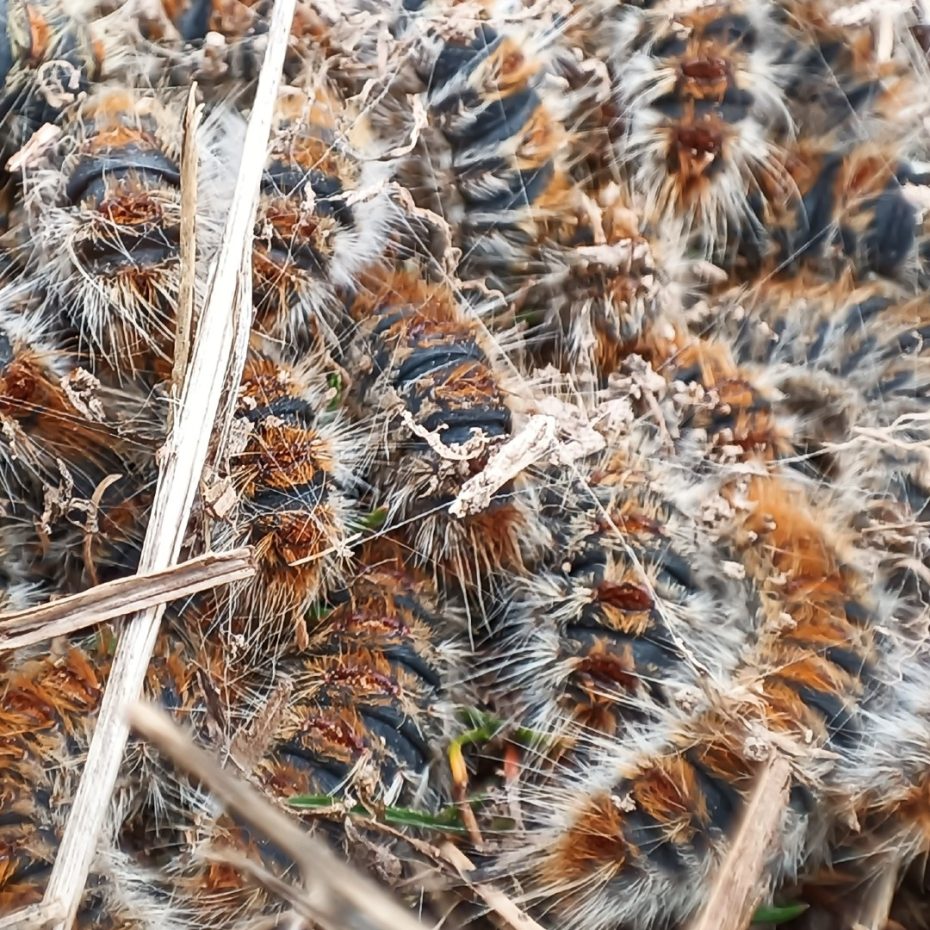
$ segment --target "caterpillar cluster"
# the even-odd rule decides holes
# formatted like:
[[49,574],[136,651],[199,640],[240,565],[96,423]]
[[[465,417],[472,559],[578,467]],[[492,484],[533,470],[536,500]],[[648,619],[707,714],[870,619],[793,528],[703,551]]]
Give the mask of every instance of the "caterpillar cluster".
[[[772,903],[797,895],[812,908],[797,926],[854,927],[856,891],[891,869],[903,879],[890,913],[919,926],[920,862],[930,851],[930,703],[926,696],[930,591],[930,352],[926,16],[822,0],[531,3],[527,0],[353,0],[344,6],[297,0],[250,236],[252,323],[242,369],[201,481],[184,553],[252,546],[253,577],[169,605],[144,689],[233,771],[399,895],[426,920],[480,923],[472,884],[428,860],[438,832],[544,928],[662,930],[686,926],[706,904],[769,757],[790,759],[790,787],[757,894]],[[0,223],[0,605],[17,611],[136,571],[172,412],[179,306],[186,288],[203,304],[265,48],[272,4],[261,0],[105,3],[9,0],[0,17]],[[247,880],[242,861],[289,882],[294,862],[133,738],[76,921],[79,927],[243,930],[290,920],[287,902]],[[42,899],[106,685],[119,627],[107,625],[0,655],[0,917]],[[196,133],[196,199],[182,170],[183,112],[193,80],[205,114]],[[194,202],[195,261],[182,253],[182,223]]]

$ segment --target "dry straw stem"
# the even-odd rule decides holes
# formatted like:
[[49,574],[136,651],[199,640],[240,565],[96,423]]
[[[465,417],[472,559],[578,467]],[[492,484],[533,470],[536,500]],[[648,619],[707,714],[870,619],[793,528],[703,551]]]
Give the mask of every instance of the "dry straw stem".
[[243,580],[255,574],[250,548],[241,548],[230,552],[206,554],[167,569],[110,581],[85,591],[30,609],[0,615],[0,652],[34,644],[58,636],[72,633],[131,612],[137,612],[221,585]]
[[474,870],[474,865],[464,854],[450,843],[445,843],[440,850],[448,862],[456,868],[460,875],[491,910],[503,919],[513,930],[544,930],[539,924],[517,906],[515,902],[502,891],[490,885],[470,882],[467,873]]
[[524,429],[497,450],[482,470],[463,484],[456,498],[448,508],[451,515],[461,517],[482,511],[488,507],[495,492],[549,452],[556,442],[556,422],[554,417],[537,415],[530,418]]
[[790,777],[790,764],[784,756],[774,754],[762,768],[741,824],[727,856],[721,865],[704,908],[691,925],[688,930],[746,930],[762,897],[764,889],[761,877],[766,860],[775,843],[789,799]]
[[[227,371],[234,335],[234,311],[243,264],[247,261],[258,192],[271,123],[296,0],[277,0],[271,20],[266,51],[220,251],[216,260],[172,431],[162,452],[162,466],[140,561],[142,573],[166,569],[177,560],[206,457]],[[44,898],[46,902],[60,902],[66,917],[57,930],[66,930],[72,926],[106,815],[128,737],[124,709],[139,697],[164,610],[163,604],[134,615],[121,636],[84,769]],[[240,313],[241,325],[250,325],[250,312]]]
[[23,908],[9,915],[0,918],[0,930],[39,930],[62,918],[62,908],[56,903],[39,902]]
[[323,842],[307,834],[299,824],[275,806],[259,791],[221,766],[211,755],[195,745],[183,730],[164,712],[151,705],[138,702],[129,708],[128,717],[131,727],[182,770],[204,785],[226,809],[256,832],[273,840],[275,846],[292,859],[300,871],[303,887],[287,897],[292,907],[327,930],[369,926],[378,930],[424,930],[421,924],[403,907],[365,876],[343,863]]
[[182,199],[180,241],[181,271],[176,318],[175,350],[172,374],[172,382],[175,398],[180,392],[189,359],[193,326],[196,261],[197,178],[198,168],[197,133],[201,120],[204,105],[196,105],[197,85],[195,81],[190,88],[184,118],[184,136],[181,160],[181,183]]

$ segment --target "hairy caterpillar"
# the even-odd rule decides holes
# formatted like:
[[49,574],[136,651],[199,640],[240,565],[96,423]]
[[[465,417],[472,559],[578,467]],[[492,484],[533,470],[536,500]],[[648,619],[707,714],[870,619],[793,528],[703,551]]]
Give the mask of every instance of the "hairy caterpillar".
[[425,86],[425,105],[430,117],[425,156],[419,153],[400,174],[420,201],[450,219],[462,252],[457,274],[466,283],[482,280],[503,320],[518,320],[530,327],[531,345],[540,356],[605,379],[625,347],[637,337],[646,320],[655,314],[656,297],[654,244],[650,242],[621,187],[611,181],[593,182],[581,160],[591,144],[587,129],[573,129],[577,116],[596,104],[598,88],[580,79],[571,84],[564,75],[574,76],[574,62],[559,42],[563,24],[508,22],[507,11],[489,11],[484,21],[470,19],[466,11],[442,11],[448,19],[435,17],[428,6],[410,18],[410,32],[420,40],[417,69]]
[[[240,757],[240,766],[273,798],[283,802],[309,795],[320,803],[307,813],[333,843],[343,848],[353,860],[382,869],[385,879],[396,881],[399,873],[389,867],[395,856],[400,869],[404,854],[398,847],[403,842],[365,834],[343,822],[357,805],[377,819],[387,804],[435,813],[450,800],[439,753],[451,722],[452,699],[458,674],[453,665],[459,654],[456,639],[466,625],[463,610],[440,596],[430,576],[412,567],[404,546],[387,539],[363,546],[358,558],[359,569],[349,584],[330,598],[329,606],[311,627],[308,645],[288,651],[271,672],[254,680],[251,700],[265,702],[255,718],[264,722]],[[282,906],[265,892],[252,889],[231,866],[199,858],[222,843],[285,875],[292,866],[270,839],[257,837],[227,816],[197,829],[192,862],[178,861],[169,868],[184,899],[192,901],[200,926],[239,926],[235,921],[276,912]],[[208,800],[195,794],[189,798],[195,815]]]
[[350,447],[350,435],[335,413],[328,413],[319,374],[311,357],[292,367],[282,362],[272,353],[255,349],[250,353],[240,385],[234,425],[240,436],[229,457],[228,480],[240,499],[235,513],[217,531],[217,544],[248,542],[255,546],[260,578],[246,586],[235,596],[234,621],[254,630],[271,624],[280,630],[298,623],[311,601],[341,581],[348,564],[347,542],[353,519],[348,493],[352,490],[359,454]]
[[756,198],[760,224],[756,233],[746,233],[731,254],[719,259],[743,278],[770,274],[777,279],[814,273],[828,280],[851,274],[861,281],[872,273],[918,286],[925,279],[928,250],[923,212],[918,203],[927,186],[927,174],[905,159],[900,146],[882,146],[870,143],[828,146],[816,143],[788,150],[784,165],[795,194],[779,203],[766,204]]
[[785,196],[778,148],[792,126],[784,91],[790,73],[778,63],[779,47],[784,40],[775,3],[719,2],[686,6],[671,4],[625,5],[605,20],[602,39],[624,128],[615,145],[617,162],[637,196],[636,208],[661,223],[668,222],[712,254],[730,236],[732,229],[753,224],[750,196],[761,193]]
[[418,560],[470,589],[500,571],[521,571],[538,553],[544,538],[536,520],[530,490],[519,478],[494,491],[486,508],[458,518],[448,510],[465,481],[483,471],[494,452],[514,433],[512,402],[494,350],[445,284],[430,284],[411,269],[369,279],[351,308],[358,330],[351,357],[361,374],[349,403],[371,418],[371,479],[376,491],[375,506],[387,507],[387,526],[397,525]]
[[[707,528],[692,520],[674,501],[678,496],[687,501],[697,490],[680,483],[680,474],[647,462],[649,439],[639,436],[640,450],[592,460],[570,483],[556,478],[542,491],[542,518],[554,529],[554,552],[531,576],[511,580],[504,593],[491,670],[496,698],[517,718],[541,733],[552,729],[581,752],[587,735],[596,746],[601,736],[623,741],[626,728],[644,726],[673,702],[691,700],[698,676],[711,667],[718,678],[734,663],[746,634],[746,593],[706,558]],[[718,557],[724,558],[725,545],[716,539]]]
[[[80,764],[88,746],[110,662],[113,633],[102,627],[56,654],[14,657],[0,666],[0,794],[3,798],[4,817],[0,832],[0,910],[6,913],[41,899],[80,774]],[[131,749],[120,790],[111,809],[107,844],[97,859],[78,917],[78,927],[185,927],[171,907],[165,887],[159,890],[154,872],[131,853],[116,853],[118,834],[148,805],[151,814],[159,808],[158,787],[137,748]],[[225,680],[218,651],[198,651],[169,635],[161,637],[147,681],[148,689],[177,715],[203,727],[211,715],[201,676],[209,670],[220,694]],[[144,842],[144,852],[150,853],[151,840]]]
[[[529,783],[521,806],[529,823],[530,847],[501,858],[501,868],[514,870],[535,909],[572,927],[666,926],[686,918],[699,907],[715,864],[720,862],[757,768],[761,745],[798,746],[797,777],[775,867],[775,878],[788,876],[818,850],[822,828],[818,820],[829,816],[816,802],[833,771],[852,761],[862,732],[856,704],[868,699],[871,687],[872,603],[864,577],[844,559],[821,520],[797,494],[775,478],[750,477],[741,489],[747,510],[737,518],[733,542],[742,552],[747,575],[758,587],[762,617],[758,643],[737,668],[733,682],[716,696],[710,695],[689,713],[679,709],[637,739],[603,749],[605,753],[567,793],[554,774]],[[829,747],[830,755],[821,758],[816,747]]]
[[354,284],[358,271],[378,259],[394,214],[386,188],[388,168],[352,145],[365,146],[363,118],[348,119],[337,95],[325,85],[306,89],[284,87],[277,102],[268,159],[262,181],[253,252],[253,290],[257,328],[293,351],[304,350],[317,343],[335,352],[339,344],[337,335],[344,326],[344,310],[338,291]]
[[[47,156],[45,166],[26,173],[28,232],[32,239],[31,265],[55,306],[76,337],[79,349],[124,377],[162,380],[170,371],[170,352],[175,338],[174,317],[179,291],[179,257],[181,205],[179,151],[180,112],[166,98],[119,86],[99,86],[68,115],[60,148]],[[199,229],[201,255],[210,251],[210,232],[205,213]],[[202,178],[217,167],[213,158],[205,154]],[[203,150],[209,153],[209,129],[203,129]]]

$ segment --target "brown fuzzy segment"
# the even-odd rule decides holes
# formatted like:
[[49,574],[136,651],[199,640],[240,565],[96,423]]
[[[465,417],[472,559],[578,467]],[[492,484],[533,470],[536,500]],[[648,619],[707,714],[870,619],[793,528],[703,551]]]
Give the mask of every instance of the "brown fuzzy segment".
[[74,467],[81,463],[95,462],[99,469],[113,464],[113,456],[120,443],[113,430],[89,419],[75,407],[63,387],[66,376],[63,370],[56,370],[54,352],[38,350],[27,343],[3,334],[1,346],[7,350],[0,357],[0,416],[8,426],[9,456],[24,459],[37,479],[59,479],[56,458]]

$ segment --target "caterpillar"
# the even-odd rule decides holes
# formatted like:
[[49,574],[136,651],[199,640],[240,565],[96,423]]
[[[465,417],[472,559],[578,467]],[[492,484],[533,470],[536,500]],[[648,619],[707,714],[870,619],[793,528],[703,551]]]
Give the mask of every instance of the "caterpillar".
[[[878,707],[885,693],[875,665],[883,658],[876,630],[878,612],[892,609],[883,581],[868,581],[868,560],[850,527],[832,513],[837,503],[813,493],[781,463],[786,437],[772,406],[760,404],[748,372],[739,370],[722,345],[683,340],[664,346],[662,336],[653,342],[653,364],[666,373],[669,388],[693,378],[703,389],[674,402],[683,407],[678,422],[669,423],[678,455],[674,463],[705,477],[695,501],[714,519],[714,558],[728,549],[735,553],[729,577],[746,585],[744,598],[728,597],[735,614],[714,646],[719,649],[733,636],[730,660],[684,701],[663,699],[634,702],[623,719],[624,740],[591,740],[579,767],[574,753],[562,759],[547,758],[523,772],[519,806],[527,826],[497,864],[496,875],[519,882],[527,902],[539,916],[581,927],[628,925],[643,928],[677,925],[699,909],[714,870],[721,861],[760,762],[774,744],[785,750],[797,739],[807,746],[796,762],[792,793],[770,879],[775,883],[823,860],[826,836],[840,807],[827,803],[833,785],[848,785],[864,738],[862,714]],[[552,680],[543,676],[529,688],[546,717],[556,717],[560,683],[547,695]],[[623,536],[634,553],[644,535],[635,524]],[[671,690],[680,671],[669,661],[661,681]],[[603,648],[611,639],[602,622],[591,639]],[[596,619],[598,607],[583,595],[578,604]],[[651,618],[639,627],[647,638],[657,628]],[[684,633],[696,654],[701,648]]]
[[[895,616],[882,669],[888,697],[872,716],[872,724],[844,783],[839,786],[837,803],[848,811],[835,827],[831,837],[834,852],[821,869],[806,877],[800,891],[811,900],[820,919],[851,924],[877,882],[891,878],[897,891],[888,911],[899,919],[907,918],[906,926],[922,926],[925,917],[919,892],[924,882],[924,861],[928,848],[927,791],[927,734],[928,708],[920,681],[926,672],[927,653],[925,641],[926,589],[918,612],[906,608]],[[893,574],[881,572],[895,582]],[[889,918],[889,928],[896,926]]]
[[[797,760],[794,787],[773,869],[776,882],[820,854],[821,819],[830,816],[817,804],[833,768],[852,763],[863,730],[856,708],[868,699],[875,682],[870,671],[874,638],[874,606],[867,582],[832,539],[823,514],[808,508],[798,493],[776,478],[752,476],[741,489],[746,508],[733,526],[734,544],[742,551],[746,574],[758,586],[761,620],[758,643],[745,656],[728,688],[701,701],[690,713],[675,711],[639,739],[610,746],[568,792],[555,775],[527,784],[521,806],[528,823],[529,846],[502,857],[501,870],[512,870],[526,891],[526,900],[542,914],[573,927],[668,926],[686,919],[699,907],[768,746],[805,746]],[[828,747],[837,760],[819,755],[818,747]]]
[[[926,298],[913,295],[907,280],[901,284],[875,281],[858,286],[849,281],[796,291],[772,289],[740,295],[749,310],[733,340],[746,357],[779,373],[784,406],[796,412],[800,444],[820,479],[845,494],[845,500],[831,493],[837,513],[846,513],[892,608],[881,649],[884,701],[872,711],[868,736],[837,792],[837,804],[850,808],[858,830],[838,828],[832,867],[809,881],[814,886],[825,881],[845,889],[866,883],[874,873],[903,867],[924,848],[922,820],[926,743],[921,734],[928,716],[919,681],[926,662],[924,641],[928,592],[923,568],[930,545],[927,529],[928,492],[923,453],[927,386],[924,339],[927,322]],[[844,893],[829,906],[843,908]]]
[[735,661],[746,635],[747,595],[740,583],[718,570],[727,548],[718,539],[713,561],[708,561],[707,528],[690,519],[674,499],[691,499],[697,492],[683,483],[680,474],[647,461],[656,453],[647,437],[624,441],[623,449],[590,462],[569,482],[552,478],[542,493],[542,517],[554,530],[555,550],[529,577],[511,579],[501,599],[502,611],[491,623],[499,626],[490,673],[496,699],[514,717],[542,734],[556,727],[554,736],[571,746],[575,755],[585,759],[587,737],[596,745],[605,737],[621,742],[630,726],[646,726],[670,704],[692,701],[700,674],[720,678]]
[[[401,806],[435,814],[450,796],[439,753],[450,727],[460,647],[455,642],[465,627],[464,611],[441,596],[429,576],[412,566],[403,545],[386,538],[364,545],[358,556],[358,571],[347,586],[330,597],[325,611],[311,628],[308,646],[290,649],[265,680],[254,685],[250,701],[264,699],[270,711],[257,711],[265,729],[253,734],[252,744],[238,763],[273,798],[282,802],[307,796],[322,803],[307,812],[331,842],[345,850],[352,860],[376,867],[396,883],[389,862],[403,858],[398,841],[382,841],[380,854],[375,832],[367,843],[341,822],[357,804],[377,818],[387,806]],[[178,858],[166,873],[174,875],[181,895],[193,902],[199,926],[238,926],[235,920],[270,914],[281,906],[262,891],[251,889],[231,867],[199,858],[222,843],[284,874],[292,866],[269,838],[259,838],[226,815],[194,830],[191,861]],[[209,801],[195,793],[190,799],[193,816]]]
[[761,224],[757,233],[743,237],[731,255],[718,257],[722,264],[749,280],[771,274],[777,279],[813,273],[828,281],[851,274],[860,281],[875,274],[917,287],[925,280],[928,249],[921,199],[928,177],[905,157],[901,145],[878,145],[871,141],[861,144],[826,146],[821,142],[789,149],[784,158],[786,171],[795,192],[791,198],[776,204],[764,204],[756,199]]
[[387,188],[390,167],[366,155],[365,124],[363,116],[349,117],[337,95],[326,84],[305,89],[292,86],[283,88],[277,100],[267,164],[263,175],[253,249],[253,294],[257,329],[295,352],[317,345],[338,353],[338,334],[346,322],[339,292],[353,285],[360,270],[378,260],[395,214]]
[[[759,272],[751,253],[773,247],[782,252],[774,266],[778,269],[822,242],[826,217],[834,208],[830,197],[844,201],[842,209],[857,213],[857,196],[883,163],[863,170],[855,165],[854,146],[890,137],[889,126],[908,126],[908,115],[922,113],[922,102],[905,53],[883,58],[871,27],[835,24],[836,12],[828,3],[715,3],[687,6],[627,7],[605,18],[599,52],[610,62],[623,128],[615,144],[617,165],[636,195],[636,211],[674,228],[716,261],[730,262],[727,255],[735,250],[750,256],[750,273]],[[874,221],[888,223],[894,192],[878,190]],[[877,258],[880,273],[887,273],[889,256],[872,254],[883,247],[882,236],[874,235],[862,259]],[[837,162],[852,158],[845,180],[837,178]],[[779,240],[773,221],[788,241]],[[783,209],[794,219],[778,217]]]
[[354,484],[359,455],[351,447],[351,435],[335,414],[326,412],[325,392],[313,382],[320,377],[311,358],[291,367],[267,351],[254,349],[248,358],[240,385],[234,422],[243,436],[230,453],[228,480],[240,499],[238,509],[217,532],[215,543],[221,547],[231,541],[255,545],[260,577],[237,595],[234,619],[256,629],[272,624],[286,630],[289,623],[298,623],[309,603],[339,582],[347,568],[349,554],[347,542],[354,518],[349,496]]
[[[110,663],[112,632],[102,627],[55,654],[16,657],[0,666],[0,758],[3,762],[0,784],[4,815],[0,833],[0,910],[5,914],[42,898],[80,772],[80,763],[88,745]],[[77,926],[91,928],[186,926],[172,907],[166,887],[159,887],[155,872],[132,852],[117,851],[118,836],[144,805],[158,807],[157,786],[146,771],[144,758],[135,747],[125,768],[120,790],[111,808],[108,834],[97,859],[77,917]],[[220,693],[224,679],[219,653],[197,652],[170,636],[161,637],[146,686],[178,715],[202,726],[209,715],[200,674],[209,669]]]
[[624,5],[604,21],[601,45],[610,69],[623,128],[615,143],[616,161],[637,197],[636,210],[672,227],[711,255],[737,229],[754,226],[750,195],[784,196],[787,188],[779,158],[780,146],[792,127],[785,95],[790,72],[779,61],[780,46],[786,41],[775,3],[719,2],[688,6],[670,4]]
[[535,518],[531,489],[518,479],[492,491],[487,507],[462,516],[452,516],[448,510],[466,481],[482,472],[493,455],[514,432],[514,415],[506,382],[498,368],[497,354],[444,284],[431,284],[411,268],[368,278],[350,310],[358,329],[350,357],[359,375],[349,402],[360,418],[370,420],[370,480],[376,491],[374,506],[387,508],[386,526],[397,526],[418,560],[470,590],[501,571],[524,571],[543,546],[544,535]]
[[[490,23],[469,24],[467,17],[463,16],[462,34],[446,40],[429,35],[429,19],[421,25],[415,17],[411,22],[425,33],[419,70],[426,85],[426,102],[449,152],[447,170],[459,198],[446,208],[446,216],[456,226],[462,223],[465,243],[479,253],[471,260],[467,254],[460,273],[467,279],[469,269],[482,269],[482,259],[490,264],[500,250],[519,264],[520,227],[525,222],[524,248],[542,237],[557,239],[559,221],[573,228],[571,180],[560,151],[569,137],[539,89],[545,75],[539,53],[540,36],[501,35]],[[442,176],[435,179],[423,178],[422,185],[438,194],[445,191]],[[488,283],[495,288],[504,283],[496,275]],[[498,276],[507,271],[507,262],[499,262]],[[533,215],[538,216],[539,231],[533,230]],[[526,216],[531,204],[537,213]]]
[[[180,113],[163,97],[112,85],[98,87],[69,114],[60,149],[49,155],[45,166],[26,173],[28,232],[34,246],[30,266],[75,337],[80,351],[88,353],[97,369],[102,364],[123,377],[162,380],[170,370],[170,352],[175,337],[174,314],[179,292],[179,252],[181,204],[179,154]],[[210,250],[210,225],[205,218],[199,225],[201,257]],[[203,176],[215,169],[216,162],[205,154]],[[210,152],[209,131],[204,129],[203,152]]]
[[770,387],[778,398],[773,407],[790,425],[791,446],[795,454],[794,467],[827,484],[831,493],[848,492],[849,513],[857,513],[862,537],[869,547],[883,546],[887,569],[897,563],[902,572],[893,587],[907,589],[917,581],[912,569],[924,557],[927,484],[919,448],[926,438],[922,418],[927,392],[926,349],[927,313],[924,298],[912,296],[911,288],[878,280],[859,286],[848,280],[829,284],[773,285],[755,290],[737,290],[724,299],[717,329],[755,374],[769,372]]
[[[428,576],[410,565],[404,547],[388,539],[367,544],[358,555],[359,569],[349,586],[329,599],[330,609],[312,628],[309,647],[285,661],[277,671],[291,682],[295,695],[283,716],[269,755],[259,765],[260,777],[279,794],[332,794],[346,790],[369,802],[396,803],[435,809],[438,800],[446,796],[436,753],[450,719],[448,700],[453,684],[454,638],[466,628],[461,608],[441,596]],[[366,779],[365,767],[372,769],[373,779]]]
[[2,532],[16,541],[14,561],[50,591],[69,594],[103,580],[134,571],[141,545],[141,529],[154,485],[153,449],[158,429],[154,417],[145,412],[146,402],[128,390],[107,390],[66,353],[51,347],[49,326],[37,317],[29,299],[16,293],[3,295],[11,301],[0,310],[0,417],[3,423],[3,440],[0,444],[0,485],[3,489]]
[[401,176],[421,203],[450,219],[463,254],[456,273],[465,282],[485,282],[477,299],[485,303],[490,288],[491,308],[486,311],[500,327],[516,319],[530,329],[530,346],[543,361],[553,358],[566,369],[589,370],[589,377],[605,379],[625,347],[655,313],[657,249],[622,189],[615,182],[593,183],[581,163],[591,143],[584,128],[575,129],[576,116],[597,104],[597,88],[574,78],[573,63],[559,42],[562,24],[541,22],[532,29],[508,22],[504,13],[481,20],[431,19],[428,6],[410,18],[410,31],[419,41],[418,72],[422,78],[431,134]]
[[28,307],[28,295],[8,291],[3,298],[3,309],[0,327],[0,406],[5,426],[5,441],[1,444],[4,482],[34,486],[59,477],[56,460],[60,459],[73,465],[78,460],[106,453],[106,427],[85,418],[70,401],[64,388],[70,374],[67,356],[53,348],[48,339],[48,330]]

